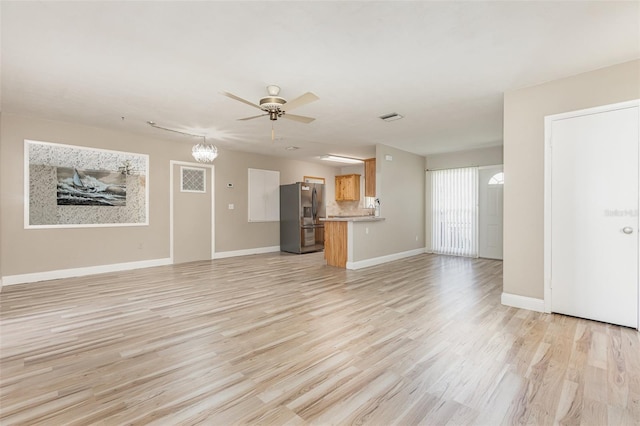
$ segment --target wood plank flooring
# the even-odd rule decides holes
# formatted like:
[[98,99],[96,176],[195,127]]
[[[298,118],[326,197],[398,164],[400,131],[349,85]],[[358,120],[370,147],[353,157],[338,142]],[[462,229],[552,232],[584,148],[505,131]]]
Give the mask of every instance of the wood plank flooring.
[[0,424],[95,424],[326,425],[330,424],[403,425],[513,425],[640,425],[640,334],[635,330],[564,316],[543,314],[501,306],[502,262],[489,260],[422,255],[354,272],[324,265],[323,253],[296,255],[274,253],[7,287],[0,294]]

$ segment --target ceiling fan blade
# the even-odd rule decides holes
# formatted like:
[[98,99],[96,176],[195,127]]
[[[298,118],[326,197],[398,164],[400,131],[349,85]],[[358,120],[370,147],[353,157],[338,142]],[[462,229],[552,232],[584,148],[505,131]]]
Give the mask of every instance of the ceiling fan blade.
[[281,109],[284,111],[289,111],[293,109],[312,102],[317,100],[320,98],[314,94],[310,92],[308,92],[284,104]]
[[244,121],[253,119],[265,116],[267,116],[270,114],[261,114],[259,115],[248,117],[238,119],[238,121]]
[[222,94],[230,98],[241,102],[259,109],[263,109],[260,106],[254,103],[239,97],[235,95],[228,92],[222,92]]
[[315,118],[304,116],[289,114],[285,114],[281,117],[284,118],[289,119],[295,121],[307,124],[315,120]]

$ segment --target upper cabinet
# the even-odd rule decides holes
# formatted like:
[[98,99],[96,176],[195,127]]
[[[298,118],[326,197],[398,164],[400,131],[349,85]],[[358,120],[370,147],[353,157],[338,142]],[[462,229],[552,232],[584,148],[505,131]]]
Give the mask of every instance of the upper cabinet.
[[335,195],[336,201],[356,201],[360,200],[360,174],[350,174],[344,175],[335,176]]
[[364,195],[367,197],[376,197],[376,158],[371,158],[364,160],[365,180],[365,188]]

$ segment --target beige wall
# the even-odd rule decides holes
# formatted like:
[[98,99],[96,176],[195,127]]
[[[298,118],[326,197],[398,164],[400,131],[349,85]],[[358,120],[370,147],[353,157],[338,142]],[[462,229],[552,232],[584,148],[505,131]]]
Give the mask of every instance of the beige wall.
[[[179,158],[180,152],[176,144],[147,138],[71,124],[23,117],[4,113],[2,117],[0,140],[1,161],[0,168],[1,181],[2,239],[2,276],[16,275],[54,270],[167,258],[169,257],[168,204],[168,164],[171,157],[188,161],[188,157]],[[24,229],[24,139],[150,154],[150,211],[149,226],[57,229]]]
[[505,174],[504,199],[504,292],[543,300],[544,292],[543,236],[544,188],[544,116],[640,98],[640,61],[636,60],[532,87],[507,92],[504,96],[504,170]]
[[426,158],[426,168],[432,170],[469,167],[474,166],[483,166],[503,164],[503,147],[500,145],[491,147],[469,150],[429,155]]
[[[216,252],[223,252],[265,247],[279,246],[279,222],[266,222],[262,223],[248,222],[248,168],[275,170],[280,171],[280,184],[287,184],[302,181],[304,176],[325,177],[326,200],[335,200],[334,179],[340,168],[318,164],[275,157],[231,151],[227,151],[215,161],[215,203],[216,239],[215,244]],[[234,210],[228,210],[228,204],[234,204]],[[232,183],[234,188],[228,188],[227,183]]]
[[[3,113],[0,117],[0,244],[0,276],[7,276],[169,258],[169,160],[192,162],[190,144],[140,136],[133,134]],[[149,226],[92,228],[42,229],[24,229],[24,139],[50,142],[148,154],[150,163],[150,209]],[[222,150],[215,162],[215,218],[216,252],[279,246],[279,223],[247,223],[247,167],[280,170],[281,183],[300,181],[304,175],[324,177],[331,183],[338,168],[287,159]],[[333,185],[328,185],[328,197],[334,198]],[[235,203],[235,210],[227,210],[228,203]],[[226,189],[226,183],[234,183],[234,189]]]
[[[377,145],[376,152],[377,195],[381,202],[381,216],[387,220],[380,222],[354,223],[354,261],[359,261],[424,248],[425,189],[424,168],[425,160],[423,156],[416,155],[384,145]],[[391,155],[393,160],[389,161],[385,159],[386,155]],[[365,232],[369,227],[369,234]]]

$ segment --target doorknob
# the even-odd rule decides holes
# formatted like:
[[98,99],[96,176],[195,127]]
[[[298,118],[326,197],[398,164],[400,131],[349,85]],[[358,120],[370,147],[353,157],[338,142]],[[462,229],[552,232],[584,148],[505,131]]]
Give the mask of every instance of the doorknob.
[[633,232],[633,228],[631,227],[624,227],[622,230],[623,233],[627,234],[631,234]]

